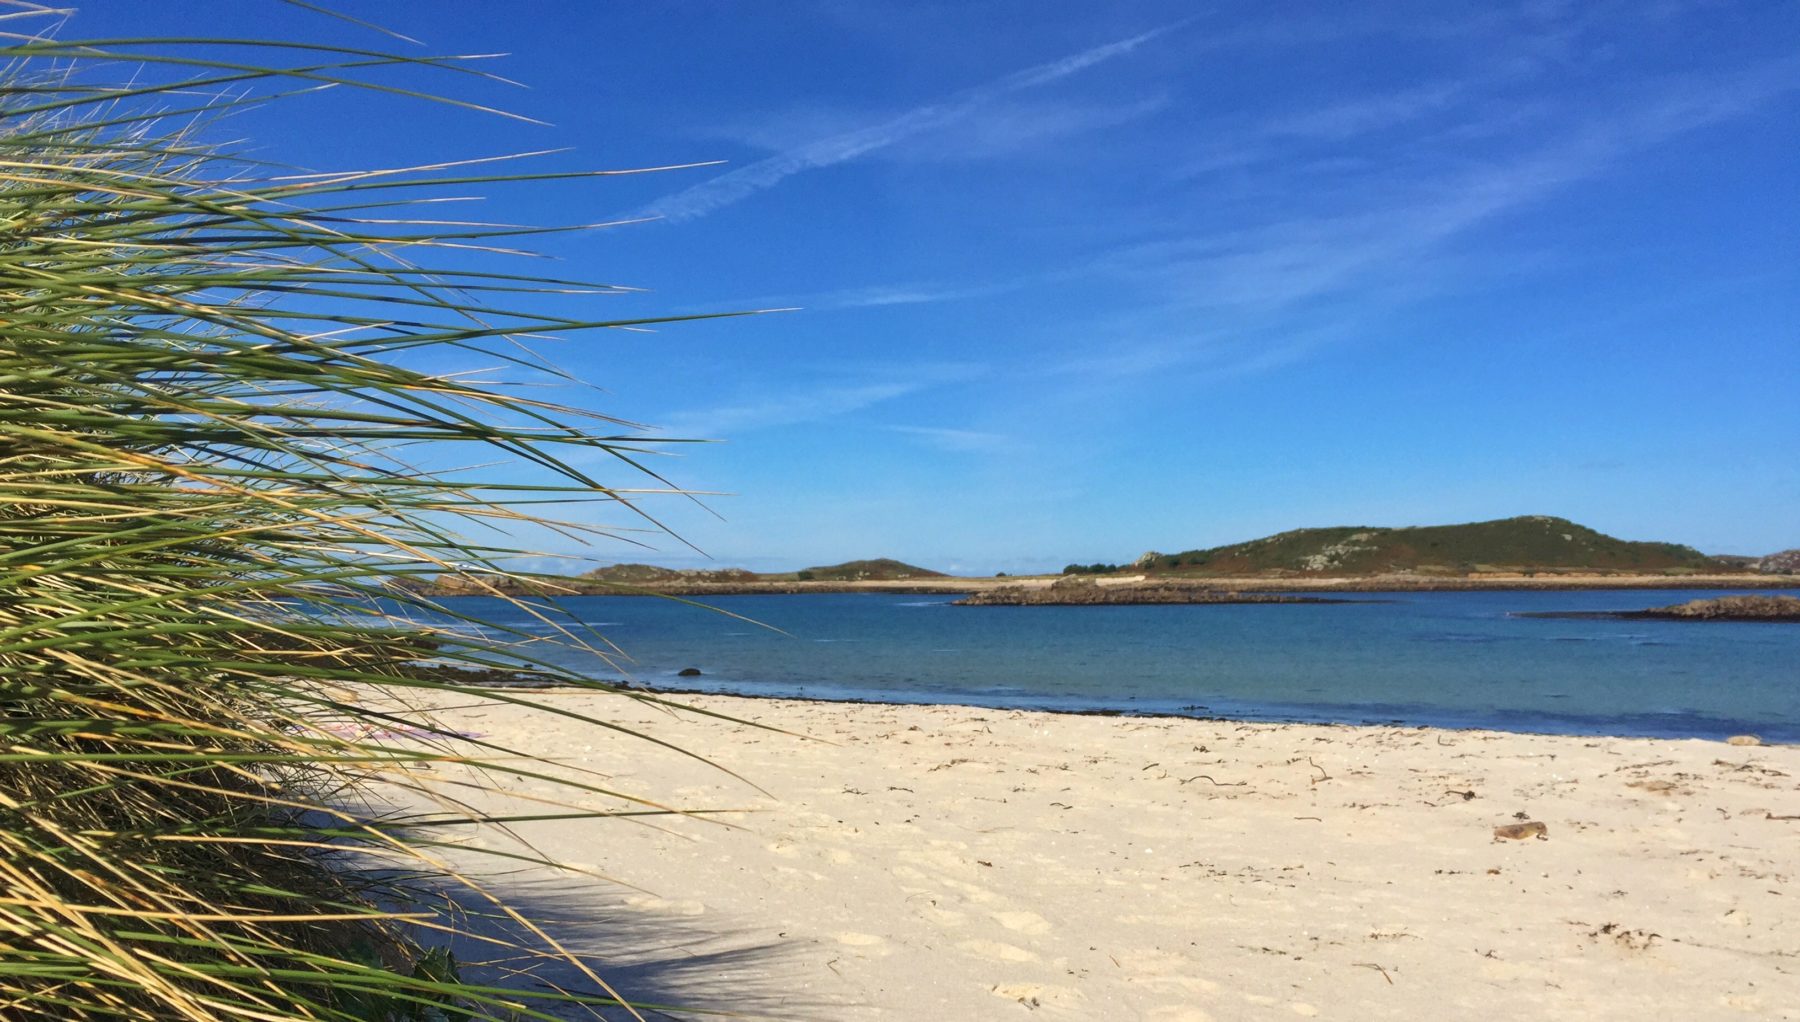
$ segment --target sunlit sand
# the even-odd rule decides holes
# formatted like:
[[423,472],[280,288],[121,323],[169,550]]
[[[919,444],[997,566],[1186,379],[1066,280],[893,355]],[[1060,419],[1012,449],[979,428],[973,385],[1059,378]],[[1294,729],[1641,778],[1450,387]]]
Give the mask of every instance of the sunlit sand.
[[[725,820],[520,824],[514,831],[546,855],[632,882],[642,891],[527,872],[510,880],[555,895],[556,909],[666,936],[665,956],[720,957],[709,977],[736,1009],[824,1019],[1071,1018],[1177,1020],[1260,1018],[1475,1018],[1504,1003],[1510,1016],[1601,1019],[1767,1017],[1791,1010],[1799,962],[1800,749],[1705,742],[1066,715],[976,709],[691,697],[694,704],[818,739],[660,711],[608,696],[570,693],[550,696],[699,749],[768,790],[766,795],[694,761],[508,708],[450,711],[446,723],[607,774],[613,786],[676,800],[684,807],[745,809]],[[469,840],[504,848],[514,840],[494,827]],[[1509,841],[1496,828],[1540,822]],[[482,809],[506,808],[503,796],[478,795]]]

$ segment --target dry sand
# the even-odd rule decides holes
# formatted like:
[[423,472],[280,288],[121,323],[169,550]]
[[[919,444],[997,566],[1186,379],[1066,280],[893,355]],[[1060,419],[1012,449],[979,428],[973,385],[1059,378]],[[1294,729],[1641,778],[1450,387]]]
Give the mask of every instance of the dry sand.
[[[642,891],[530,871],[506,882],[534,908],[569,921],[561,932],[611,960],[610,979],[644,996],[705,1001],[780,1018],[931,1020],[1058,1018],[1192,1022],[1205,1019],[1378,1018],[1699,1019],[1800,1017],[1800,747],[1732,747],[1722,743],[1061,715],[948,706],[893,706],[688,696],[694,705],[824,740],[810,741],[591,693],[548,693],[546,700],[606,716],[707,754],[767,789],[767,796],[708,767],[630,739],[506,707],[450,709],[447,723],[606,774],[615,787],[693,807],[744,809],[727,827],[697,819],[531,823],[514,828],[542,853],[629,881]],[[1545,824],[1547,837],[1497,841],[1493,829],[1525,819]],[[489,848],[517,847],[495,827],[466,837]],[[510,808],[490,794],[477,805]]]

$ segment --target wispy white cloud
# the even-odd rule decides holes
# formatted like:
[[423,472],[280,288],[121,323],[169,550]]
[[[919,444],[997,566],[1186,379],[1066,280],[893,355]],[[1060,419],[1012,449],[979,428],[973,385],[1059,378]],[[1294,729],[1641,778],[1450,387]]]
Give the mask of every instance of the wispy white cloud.
[[1304,107],[1219,131],[1198,155],[1181,162],[1174,173],[1177,178],[1189,178],[1276,161],[1292,160],[1294,144],[1336,143],[1397,128],[1445,111],[1472,88],[1472,80],[1438,82],[1386,93],[1338,100],[1317,106]]
[[728,307],[781,307],[807,311],[848,310],[940,303],[996,296],[1038,284],[1075,275],[1076,271],[1062,270],[971,284],[955,285],[931,281],[875,284],[813,293],[768,295],[725,302]]
[[[1423,168],[1402,166],[1347,192],[1318,212],[1125,246],[1096,262],[1097,268],[1145,293],[1147,301],[1095,329],[1121,341],[1098,351],[1091,345],[1039,370],[1107,378],[1183,370],[1210,375],[1281,366],[1347,332],[1328,328],[1349,296],[1365,314],[1441,291],[1456,274],[1470,271],[1468,259],[1454,257],[1456,240],[1495,220],[1604,174],[1627,158],[1683,134],[1731,119],[1800,89],[1800,61],[1786,60],[1722,76],[1667,79],[1618,99],[1608,117],[1561,127],[1560,137],[1477,162]],[[1396,114],[1437,101],[1425,92],[1412,101],[1370,105]]]
[[879,284],[808,294],[779,296],[773,300],[798,309],[811,311],[861,309],[940,303],[994,295],[1017,286],[1006,282],[964,286],[954,286],[930,282],[903,284]]
[[955,300],[978,293],[979,289],[918,286],[877,285],[863,288],[849,289],[817,296],[812,300],[799,303],[800,308],[831,309],[870,308],[899,305],[927,304]]
[[875,124],[835,134],[723,174],[651,203],[644,212],[673,221],[691,220],[751,196],[801,172],[844,163],[932,129],[951,125],[997,100],[1064,79],[1086,69],[1124,55],[1179,26],[1179,22],[1086,50],[1057,60],[1031,67],[958,93],[934,103],[923,105]]
[[[1125,101],[1111,102],[1066,96],[1042,97],[1019,95],[994,99],[959,116],[910,134],[902,141],[864,154],[898,161],[942,163],[1002,159],[1028,151],[1046,151],[1051,143],[1135,122],[1167,110],[1172,96],[1161,93]],[[718,137],[778,153],[800,149],[820,138],[853,133],[873,118],[868,111],[832,110],[809,106],[765,117],[739,130],[714,131]]]
[[810,371],[818,378],[812,383],[772,385],[754,398],[674,414],[656,428],[657,435],[712,439],[733,437],[758,430],[839,419],[884,403],[923,392],[932,388],[974,379],[986,373],[986,366],[971,363],[935,362],[889,365],[866,363],[855,365],[813,367]]
[[993,454],[1014,451],[1019,445],[1015,438],[1003,434],[985,431],[938,427],[897,425],[884,427],[891,431],[913,436],[940,449],[955,452]]
[[788,390],[764,399],[674,414],[658,430],[658,434],[683,437],[724,438],[762,429],[832,419],[919,391],[926,385],[924,381],[907,381],[821,387],[808,390]]
[[1261,134],[1273,138],[1339,140],[1389,128],[1443,111],[1469,90],[1472,82],[1464,80],[1439,82],[1382,94],[1331,103],[1273,118],[1261,126]]

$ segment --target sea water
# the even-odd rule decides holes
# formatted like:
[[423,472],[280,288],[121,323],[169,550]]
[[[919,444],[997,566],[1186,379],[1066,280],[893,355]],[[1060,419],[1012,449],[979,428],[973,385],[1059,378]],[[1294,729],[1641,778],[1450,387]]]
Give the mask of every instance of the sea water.
[[[1408,724],[1558,733],[1717,738],[1751,732],[1769,741],[1800,742],[1800,624],[1530,617],[1519,613],[1645,609],[1726,592],[1614,590],[1355,593],[1356,604],[956,607],[948,596],[878,594],[756,595],[705,598],[706,607],[649,597],[576,597],[551,600],[564,628],[576,622],[619,648],[609,656],[548,641],[554,628],[500,599],[460,598],[444,602],[455,611],[547,638],[533,653],[589,677],[659,687],[764,696],[971,704],[984,707],[1175,714],[1248,720]],[[701,670],[699,677],[677,677],[685,667]]]

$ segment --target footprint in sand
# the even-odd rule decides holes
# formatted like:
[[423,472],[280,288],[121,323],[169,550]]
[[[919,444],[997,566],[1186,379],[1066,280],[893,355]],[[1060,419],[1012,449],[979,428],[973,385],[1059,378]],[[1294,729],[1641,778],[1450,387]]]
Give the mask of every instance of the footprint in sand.
[[970,901],[977,904],[987,904],[999,900],[998,896],[985,887],[956,880],[952,878],[945,877],[940,880],[945,887],[961,892]]
[[979,940],[971,940],[958,943],[958,948],[972,955],[997,961],[1010,962],[1027,962],[1036,960],[1037,956],[1030,951],[1003,942]]
[[939,873],[953,873],[968,874],[975,868],[973,863],[945,842],[934,842],[932,847],[925,849],[910,849],[900,852],[898,857],[903,861]]
[[837,933],[834,938],[844,946],[857,949],[865,953],[884,955],[888,954],[889,950],[886,946],[887,942],[884,938],[872,934],[851,931]]
[[1156,948],[1120,948],[1109,953],[1129,974],[1161,978],[1174,976],[1191,977],[1198,971],[1198,963],[1185,955]]
[[706,912],[706,905],[698,900],[673,900],[652,896],[638,896],[627,899],[626,903],[629,907],[645,911],[680,916],[700,916]]
[[1142,1017],[1147,1022],[1214,1022],[1214,1016],[1199,1008],[1185,1005],[1155,1007]]
[[1049,922],[1036,913],[1028,911],[995,912],[994,917],[1001,925],[1010,930],[1030,935],[1042,935],[1051,929]]
[[1032,1008],[1049,1005],[1066,1005],[1083,999],[1084,995],[1078,990],[1070,987],[1046,984],[1022,983],[1003,983],[992,987],[991,991],[995,996],[1020,1003]]
[[963,925],[967,919],[967,914],[960,912],[943,908],[933,904],[921,903],[914,906],[915,913],[923,919],[939,927],[953,927]]

